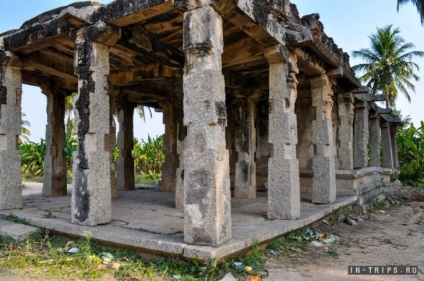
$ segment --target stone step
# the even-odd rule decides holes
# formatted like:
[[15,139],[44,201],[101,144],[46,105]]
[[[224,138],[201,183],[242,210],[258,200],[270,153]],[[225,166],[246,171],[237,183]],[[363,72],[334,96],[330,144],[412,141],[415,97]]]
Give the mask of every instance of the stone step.
[[19,242],[23,241],[28,238],[33,234],[37,232],[38,228],[32,226],[16,223],[15,223],[5,220],[0,219],[0,237],[7,237]]
[[269,272],[269,276],[262,281],[303,281],[305,280],[301,275],[300,273],[293,269],[269,269],[268,272]]

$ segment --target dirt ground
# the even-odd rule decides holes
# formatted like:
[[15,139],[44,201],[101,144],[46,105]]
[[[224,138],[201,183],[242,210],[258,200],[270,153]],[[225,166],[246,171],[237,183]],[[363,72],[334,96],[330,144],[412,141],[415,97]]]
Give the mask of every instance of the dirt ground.
[[[357,216],[358,225],[349,225],[345,221],[333,223],[328,220],[317,227],[322,230],[338,236],[340,240],[332,244],[319,247],[310,246],[304,251],[300,248],[290,249],[278,257],[269,257],[267,261],[268,268],[294,269],[306,280],[424,280],[424,202],[408,202],[399,206],[393,206],[388,209],[362,213]],[[419,272],[414,276],[364,275],[348,276],[348,266],[392,265],[403,265],[418,266]]]

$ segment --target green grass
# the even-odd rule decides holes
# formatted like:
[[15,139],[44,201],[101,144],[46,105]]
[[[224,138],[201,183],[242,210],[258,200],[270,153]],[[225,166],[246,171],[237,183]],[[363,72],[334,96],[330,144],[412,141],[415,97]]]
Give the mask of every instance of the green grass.
[[136,174],[135,177],[135,184],[140,186],[147,187],[151,187],[156,186],[159,184],[159,180],[161,176],[156,174],[145,174],[139,175],[141,174]]

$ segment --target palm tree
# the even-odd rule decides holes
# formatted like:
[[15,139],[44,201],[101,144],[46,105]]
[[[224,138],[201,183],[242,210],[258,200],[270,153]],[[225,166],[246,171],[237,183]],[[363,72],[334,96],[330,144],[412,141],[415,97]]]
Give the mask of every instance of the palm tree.
[[73,115],[73,111],[75,107],[75,103],[74,98],[77,94],[78,93],[72,93],[71,95],[67,95],[65,98],[65,115],[67,119],[66,124],[66,131],[68,134],[71,130],[70,125],[71,127],[71,119]]
[[30,122],[24,119],[26,116],[26,114],[22,112],[21,115],[21,133],[19,138],[19,142],[22,142],[22,140],[29,141],[29,137],[31,134],[30,129],[29,131],[30,123]]
[[[141,105],[137,105],[136,110],[140,118],[145,122],[146,122],[146,116],[145,111],[146,107]],[[150,107],[147,107],[148,110],[150,114],[149,113],[150,117],[151,119],[152,117],[152,112]]]
[[405,43],[405,40],[399,36],[400,32],[399,28],[392,28],[392,24],[383,28],[377,28],[377,33],[369,36],[371,43],[371,48],[362,49],[358,51],[353,51],[353,57],[361,59],[366,62],[352,67],[356,72],[363,73],[361,80],[365,82],[370,89],[372,94],[382,93],[388,95],[388,104],[395,107],[395,101],[399,92],[405,95],[409,102],[411,99],[408,90],[415,92],[415,87],[412,81],[418,81],[419,77],[414,72],[419,70],[419,66],[412,60],[418,57],[424,57],[424,52],[412,50],[415,46],[411,43]]
[[397,10],[399,11],[400,6],[404,4],[409,3],[413,4],[417,9],[418,12],[420,16],[422,26],[423,24],[424,26],[424,0],[398,0],[397,5]]

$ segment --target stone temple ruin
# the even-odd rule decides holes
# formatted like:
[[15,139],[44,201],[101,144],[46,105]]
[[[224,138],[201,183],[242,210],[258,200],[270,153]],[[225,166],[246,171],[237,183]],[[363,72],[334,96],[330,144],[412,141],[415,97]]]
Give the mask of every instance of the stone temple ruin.
[[[17,140],[20,130],[22,83],[40,87],[48,99],[45,168],[43,195],[49,197],[67,196],[66,165],[63,152],[65,135],[64,120],[64,98],[74,92],[78,92],[75,114],[79,145],[73,168],[74,177],[70,218],[73,225],[92,226],[108,224],[112,219],[112,205],[120,192],[134,189],[134,164],[131,152],[133,144],[133,114],[136,105],[145,105],[162,111],[165,128],[164,142],[165,162],[163,168],[162,191],[175,194],[175,208],[183,214],[183,235],[176,240],[185,245],[220,247],[238,239],[232,234],[237,226],[232,216],[232,200],[254,202],[265,195],[266,220],[274,225],[303,219],[301,201],[326,206],[350,195],[361,205],[372,199],[398,169],[395,133],[401,122],[389,109],[379,107],[375,102],[385,100],[385,95],[372,95],[360,84],[349,64],[349,57],[326,35],[318,14],[300,17],[295,5],[286,0],[117,0],[107,5],[91,2],[79,2],[47,12],[27,21],[17,30],[11,30],[0,35],[0,210],[22,209],[20,156]],[[111,114],[118,111],[119,131],[117,137]],[[112,163],[112,151],[117,143],[120,152],[116,165]],[[267,239],[280,235],[289,228],[271,234]],[[233,246],[234,252],[250,245]],[[320,218],[312,215],[308,223]],[[159,250],[148,244],[145,249]]]

